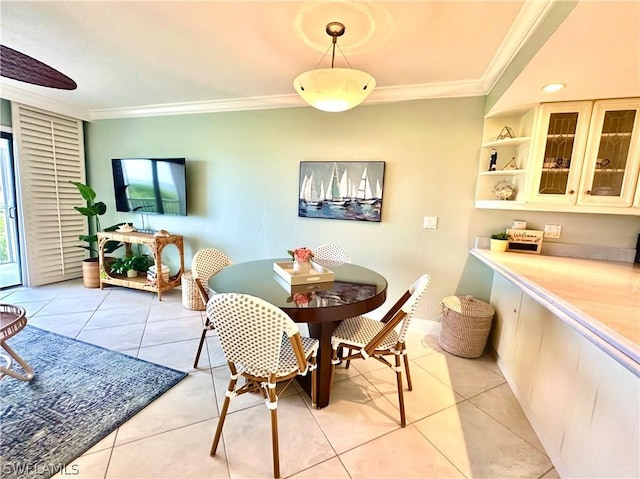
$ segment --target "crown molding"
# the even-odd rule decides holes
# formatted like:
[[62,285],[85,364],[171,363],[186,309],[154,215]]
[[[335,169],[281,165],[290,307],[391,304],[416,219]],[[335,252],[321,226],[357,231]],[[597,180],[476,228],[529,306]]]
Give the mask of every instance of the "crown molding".
[[91,117],[90,112],[87,110],[37,94],[20,89],[4,83],[0,85],[0,98],[35,107],[85,121],[90,121]]
[[[229,100],[179,103],[152,105],[111,109],[90,110],[91,120],[131,118],[224,112],[301,107],[309,107],[297,94],[242,98]],[[471,81],[469,82],[454,82],[418,85],[408,85],[393,87],[379,87],[375,89],[363,104],[396,102],[423,99],[444,98],[472,96],[481,96],[486,94],[481,81]]]
[[482,78],[483,88],[485,92],[489,92],[494,86],[509,65],[514,59],[516,55],[544,20],[548,12],[558,0],[541,0],[537,1],[529,1],[525,2],[521,10],[511,26],[504,40],[489,64]]

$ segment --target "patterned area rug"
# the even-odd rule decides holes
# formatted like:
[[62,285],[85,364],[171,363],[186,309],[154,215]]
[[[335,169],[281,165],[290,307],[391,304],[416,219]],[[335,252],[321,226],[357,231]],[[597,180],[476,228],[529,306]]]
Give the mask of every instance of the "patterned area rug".
[[[27,327],[7,342],[35,370],[35,378],[29,382],[18,381],[8,376],[0,380],[0,478],[49,478],[121,425],[185,377],[185,373],[30,326]],[[66,468],[65,475],[74,473]]]

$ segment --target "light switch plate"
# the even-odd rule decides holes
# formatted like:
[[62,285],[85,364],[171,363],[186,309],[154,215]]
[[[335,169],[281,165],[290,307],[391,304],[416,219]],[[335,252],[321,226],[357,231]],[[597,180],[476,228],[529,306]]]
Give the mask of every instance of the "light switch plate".
[[425,216],[423,222],[423,228],[428,229],[436,229],[437,227],[437,220],[438,218],[434,216]]
[[560,237],[562,227],[559,225],[545,225],[544,230],[544,238],[555,239],[561,238]]

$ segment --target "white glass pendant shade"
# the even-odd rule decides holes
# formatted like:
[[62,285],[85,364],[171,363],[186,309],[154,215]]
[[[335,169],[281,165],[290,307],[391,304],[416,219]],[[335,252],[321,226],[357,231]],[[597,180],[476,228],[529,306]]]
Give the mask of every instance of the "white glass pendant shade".
[[310,105],[320,110],[330,112],[339,112],[348,110],[358,105],[366,99],[376,86],[375,78],[365,72],[349,68],[326,68],[307,71],[296,77],[293,83],[294,87],[300,96]]

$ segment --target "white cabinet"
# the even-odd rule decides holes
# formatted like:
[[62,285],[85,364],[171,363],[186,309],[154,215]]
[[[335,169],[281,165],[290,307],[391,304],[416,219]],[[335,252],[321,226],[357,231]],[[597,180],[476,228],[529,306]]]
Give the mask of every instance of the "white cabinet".
[[627,207],[633,205],[640,166],[639,147],[640,100],[609,100],[595,102],[588,139],[585,161],[577,202],[577,204]]
[[536,138],[532,147],[533,151],[531,185],[528,200],[533,203],[543,203],[558,205],[570,205],[575,204],[581,175],[592,106],[591,102],[577,102],[572,103],[544,104],[540,106],[538,113],[537,130],[535,134]]
[[[598,213],[640,215],[640,98],[548,103],[527,110],[484,119],[485,123],[475,200],[476,207],[481,208]],[[506,180],[513,183],[517,191],[511,199],[500,201],[495,193],[496,185]],[[504,126],[510,126],[516,134],[516,139],[496,140]],[[497,171],[488,171],[491,151],[494,147],[498,153]],[[503,169],[512,158],[517,166],[517,170]]]
[[637,376],[571,327],[546,307],[500,274],[495,272],[490,302],[497,314],[492,329],[492,346],[496,352],[499,367],[561,477],[640,477],[640,451],[640,388]]

